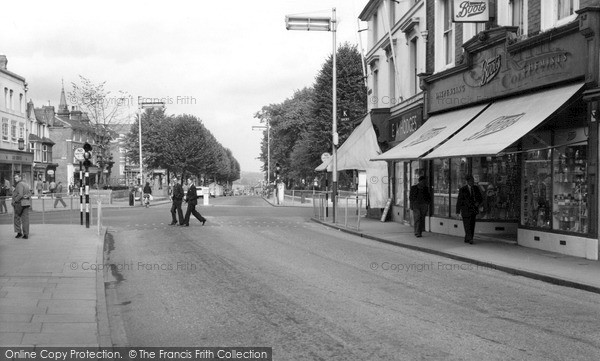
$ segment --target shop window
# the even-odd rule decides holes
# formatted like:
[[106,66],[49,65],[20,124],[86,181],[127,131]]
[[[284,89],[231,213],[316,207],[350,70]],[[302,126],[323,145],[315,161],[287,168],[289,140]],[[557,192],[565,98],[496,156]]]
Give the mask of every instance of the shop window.
[[450,164],[449,159],[434,159],[433,164],[433,172],[434,176],[433,183],[433,215],[444,217],[449,217],[451,212],[450,209],[450,199],[449,194],[450,186],[449,182],[450,180]]
[[462,186],[466,184],[465,178],[468,173],[468,162],[466,157],[462,157],[460,158],[451,158],[450,161],[450,215],[454,218],[458,218],[455,208],[458,196],[459,190]]
[[404,207],[405,203],[405,185],[404,166],[404,162],[395,162],[395,173],[396,179],[395,186],[396,184],[395,190],[396,206]]
[[[522,192],[522,225],[526,226],[542,228],[551,228],[551,192],[551,163],[552,149],[538,149],[527,151],[524,156]],[[548,142],[544,141],[544,143],[549,143],[549,135],[542,137],[537,137],[534,139],[542,139],[546,138]]]
[[478,218],[483,219],[508,221],[518,221],[520,196],[519,190],[520,174],[520,156],[516,154],[512,154],[499,157],[485,157],[473,158],[472,171],[475,182],[480,188],[483,199],[483,203],[480,206]]
[[[553,221],[553,229],[557,230],[581,233],[588,233],[588,216],[589,212],[588,205],[587,152],[588,154],[587,143],[583,144],[561,146],[554,149],[553,160],[553,205],[552,209]],[[583,129],[567,131],[557,131],[555,135],[555,142],[558,144],[564,144],[567,139],[575,137],[585,137]]]

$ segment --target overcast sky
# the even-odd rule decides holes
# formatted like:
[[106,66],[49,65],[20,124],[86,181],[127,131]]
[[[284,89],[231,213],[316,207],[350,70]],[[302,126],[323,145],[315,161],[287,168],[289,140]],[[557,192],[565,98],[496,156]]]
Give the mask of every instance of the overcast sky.
[[243,171],[260,171],[261,162],[255,158],[259,157],[261,133],[250,129],[259,122],[252,116],[265,105],[281,102],[292,95],[294,91],[313,84],[315,76],[332,51],[332,35],[326,32],[286,31],[284,15],[303,13],[330,16],[332,7],[336,7],[338,20],[337,46],[346,41],[359,44],[357,17],[369,0],[316,0],[144,1],[110,1],[98,2],[76,1],[12,1],[3,3],[0,15],[0,53],[7,56],[9,70],[26,78],[29,85],[28,96],[38,108],[50,101],[53,106],[58,106],[62,78],[67,93],[80,74],[98,83],[106,80],[107,90],[127,92],[133,98],[132,111],[136,108],[138,96],[167,99],[167,114],[191,114],[200,118],[222,145],[232,150]]

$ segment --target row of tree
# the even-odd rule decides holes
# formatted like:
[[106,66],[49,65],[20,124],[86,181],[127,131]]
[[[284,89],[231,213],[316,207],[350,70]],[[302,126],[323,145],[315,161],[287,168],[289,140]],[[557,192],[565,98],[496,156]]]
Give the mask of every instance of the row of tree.
[[[321,162],[321,154],[332,151],[332,88],[333,58],[329,56],[316,77],[314,85],[296,91],[292,96],[281,103],[264,106],[254,116],[262,122],[270,122],[271,131],[270,140],[271,164],[279,163],[281,167],[280,176],[289,188],[300,188],[310,185],[315,177],[321,175],[314,171]],[[337,124],[340,146],[351,133],[357,123],[367,113],[367,96],[360,56],[356,46],[346,43],[337,49]],[[268,162],[268,150],[267,135],[265,131],[261,147],[261,159],[264,163],[263,170],[267,172]],[[346,119],[341,118],[343,113]]]
[[[141,118],[142,124],[142,152],[145,164],[150,168],[156,168],[165,169],[183,179],[189,175],[202,176],[206,181],[229,184],[240,178],[240,164],[233,156],[231,150],[222,146],[198,118],[192,115],[176,115],[166,116],[164,109],[146,109]],[[129,157],[134,160],[138,159],[139,155],[138,128],[139,124],[136,120],[127,136],[126,141]]]
[[[166,169],[170,173],[180,176],[182,180],[188,175],[202,176],[207,182],[230,183],[240,178],[240,166],[230,150],[222,146],[197,117],[189,115],[166,116],[164,109],[147,109],[141,118],[142,124],[142,151],[145,164],[150,168]],[[110,151],[110,144],[117,134],[112,128],[122,122],[125,114],[131,104],[131,97],[120,90],[116,95],[104,88],[105,82],[97,84],[80,75],[79,83],[72,83],[73,89],[69,94],[69,99],[79,107],[88,117],[93,128],[95,152],[97,156],[97,165],[102,169],[107,168],[108,176],[99,181],[103,184],[109,179],[114,157]],[[139,123],[137,119],[126,138],[127,157],[135,163],[139,158],[138,128]]]

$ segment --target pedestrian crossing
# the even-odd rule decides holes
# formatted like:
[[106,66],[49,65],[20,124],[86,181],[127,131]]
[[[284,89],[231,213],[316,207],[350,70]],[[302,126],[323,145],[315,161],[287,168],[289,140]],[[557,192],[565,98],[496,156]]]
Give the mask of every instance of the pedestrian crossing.
[[144,230],[182,229],[181,230],[211,227],[221,227],[230,228],[232,227],[260,229],[265,228],[306,228],[315,224],[313,224],[308,221],[300,221],[254,220],[229,220],[225,219],[213,220],[207,218],[207,223],[203,226],[198,222],[191,221],[189,227],[184,227],[177,225],[170,225],[170,222],[136,223],[128,224],[116,227],[114,226],[109,226],[113,232],[125,231]]

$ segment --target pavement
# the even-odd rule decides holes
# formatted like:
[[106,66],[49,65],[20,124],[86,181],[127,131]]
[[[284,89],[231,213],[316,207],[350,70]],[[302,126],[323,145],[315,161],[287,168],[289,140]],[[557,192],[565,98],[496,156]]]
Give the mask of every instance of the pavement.
[[426,232],[419,238],[415,238],[413,227],[395,222],[382,222],[376,219],[362,217],[359,230],[339,224],[312,218],[313,221],[361,237],[397,246],[446,257],[473,264],[558,285],[575,288],[600,294],[600,261],[596,261],[520,246],[514,242],[476,234],[473,245],[465,243],[462,237]]
[[[15,239],[12,225],[0,225],[0,346],[53,346],[110,347],[120,344],[123,335],[112,335],[106,303],[110,293],[107,280],[110,270],[104,266],[105,228],[92,227],[88,229],[79,225],[31,224],[29,240]],[[422,239],[414,237],[412,227],[393,222],[385,222],[363,217],[358,230],[312,218],[313,221],[338,230],[376,241],[446,257],[495,269],[513,274],[600,294],[600,262],[518,246],[512,243],[485,238],[476,238],[474,245],[465,244],[460,237],[424,232]],[[127,201],[115,201],[109,207],[129,207]],[[167,198],[153,201],[152,206],[169,203]]]

